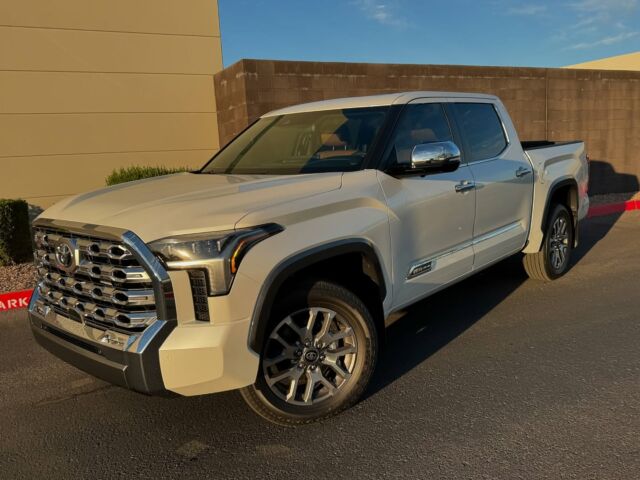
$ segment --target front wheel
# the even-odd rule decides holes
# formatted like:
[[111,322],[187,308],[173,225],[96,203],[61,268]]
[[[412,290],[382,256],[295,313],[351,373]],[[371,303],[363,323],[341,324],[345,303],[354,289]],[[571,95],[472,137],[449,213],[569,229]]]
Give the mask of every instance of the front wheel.
[[567,208],[563,205],[558,204],[553,207],[548,223],[541,251],[533,254],[526,254],[523,261],[526,272],[530,278],[546,281],[551,281],[563,275],[569,269],[570,257],[574,240],[572,216]]
[[274,310],[263,349],[258,376],[255,384],[241,390],[241,394],[250,407],[258,414],[275,423],[290,426],[308,423],[328,418],[353,405],[363,393],[374,369],[377,353],[377,332],[370,312],[358,297],[340,285],[324,281],[317,281],[293,291],[280,300]]

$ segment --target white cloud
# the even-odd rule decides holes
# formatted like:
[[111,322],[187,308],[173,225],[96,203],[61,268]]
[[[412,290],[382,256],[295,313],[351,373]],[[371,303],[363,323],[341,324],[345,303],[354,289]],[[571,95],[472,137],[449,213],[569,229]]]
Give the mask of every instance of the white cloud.
[[564,5],[577,16],[574,24],[568,28],[566,37],[572,40],[574,43],[564,48],[567,50],[588,49],[603,46],[609,46],[636,37],[640,32],[629,28],[627,20],[634,17],[640,6],[640,0],[578,0]]
[[370,19],[376,21],[381,24],[395,27],[402,28],[407,26],[407,21],[403,18],[397,15],[393,6],[385,2],[374,0],[355,0],[353,3]]
[[569,8],[577,13],[578,19],[577,26],[594,25],[609,25],[613,23],[619,25],[624,25],[619,19],[624,16],[634,13],[638,8],[639,4],[639,0],[581,0],[579,1],[567,4]]
[[594,41],[588,42],[583,42],[572,45],[565,49],[573,50],[588,49],[600,46],[607,46],[615,44],[635,37],[640,35],[640,32],[636,31],[630,32],[624,32],[617,35],[605,37]]
[[523,5],[511,7],[507,10],[507,14],[512,15],[534,16],[547,12],[547,5],[530,4],[528,5]]
[[637,8],[639,4],[639,0],[582,0],[567,4],[572,8],[578,11],[587,13],[591,12],[616,11],[616,12],[621,11],[628,10],[632,11]]

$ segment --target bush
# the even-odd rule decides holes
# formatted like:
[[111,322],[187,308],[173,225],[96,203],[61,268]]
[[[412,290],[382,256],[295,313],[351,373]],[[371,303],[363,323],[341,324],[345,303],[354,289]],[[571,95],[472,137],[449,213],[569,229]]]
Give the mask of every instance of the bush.
[[147,178],[166,175],[180,172],[189,171],[190,169],[186,167],[170,168],[158,166],[159,167],[147,166],[131,166],[129,167],[121,168],[113,171],[106,179],[106,184],[109,186],[131,181]]
[[32,246],[27,202],[23,200],[18,200],[0,199],[0,266],[29,261],[32,257]]

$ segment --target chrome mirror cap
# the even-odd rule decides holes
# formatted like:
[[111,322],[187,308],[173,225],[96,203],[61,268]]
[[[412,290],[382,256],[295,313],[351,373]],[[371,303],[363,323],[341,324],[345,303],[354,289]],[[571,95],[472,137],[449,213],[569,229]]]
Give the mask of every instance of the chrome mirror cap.
[[443,142],[436,142],[420,144],[415,146],[412,151],[411,158],[411,166],[412,170],[429,172],[436,171],[443,172],[456,170],[460,163],[461,154],[457,145],[451,141],[445,141]]

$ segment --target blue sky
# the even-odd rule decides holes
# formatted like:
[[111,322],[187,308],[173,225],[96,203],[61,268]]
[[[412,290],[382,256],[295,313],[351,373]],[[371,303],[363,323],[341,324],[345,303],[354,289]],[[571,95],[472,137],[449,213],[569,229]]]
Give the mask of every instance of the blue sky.
[[640,50],[640,0],[573,0],[543,1],[499,0],[341,0],[219,0],[224,64],[228,66],[242,58],[286,59],[293,60],[493,65],[557,67]]

